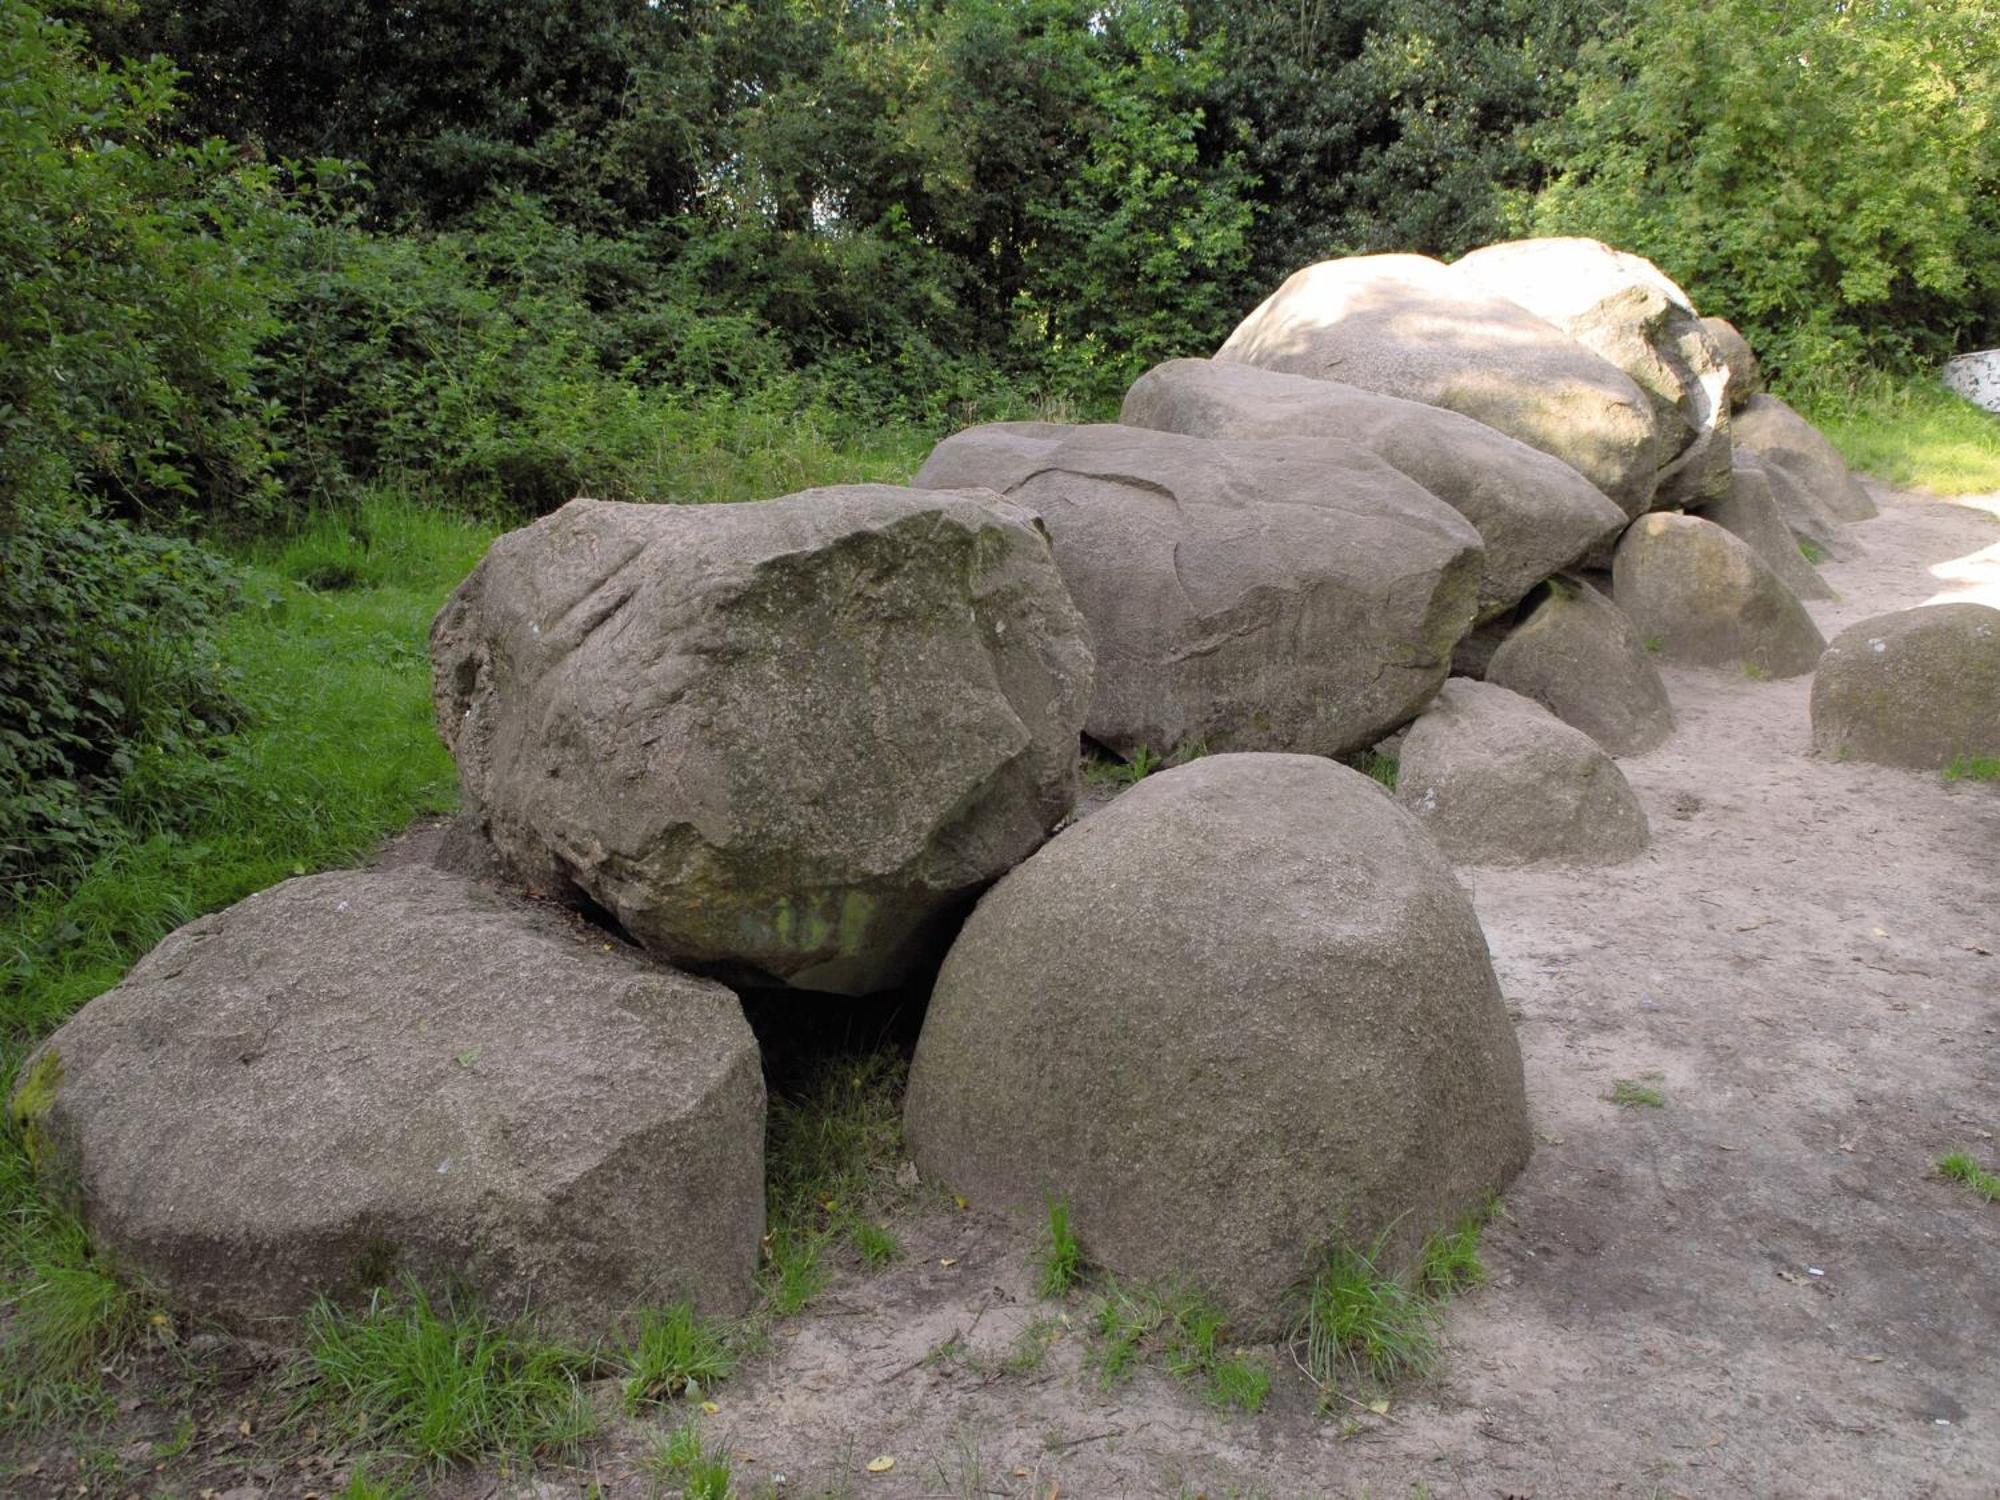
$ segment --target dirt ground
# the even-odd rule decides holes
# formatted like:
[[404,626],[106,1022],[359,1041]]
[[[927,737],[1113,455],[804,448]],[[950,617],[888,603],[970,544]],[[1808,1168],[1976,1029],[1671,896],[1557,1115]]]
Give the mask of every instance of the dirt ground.
[[[785,1475],[780,1493],[933,1496],[1703,1497],[2000,1496],[2000,1212],[1931,1172],[1939,1154],[1966,1147],[1991,1166],[2000,1148],[2000,787],[1811,757],[1807,677],[1783,682],[1669,669],[1680,729],[1661,750],[1622,763],[1654,826],[1648,855],[1614,870],[1464,871],[1522,1040],[1539,1148],[1485,1240],[1491,1283],[1450,1307],[1444,1372],[1379,1416],[1315,1417],[1302,1379],[1281,1377],[1260,1416],[1226,1417],[1158,1369],[1105,1393],[1081,1363],[1083,1335],[1061,1338],[1040,1370],[1024,1377],[994,1370],[1029,1321],[1058,1311],[1032,1297],[1029,1234],[978,1213],[935,1212],[902,1228],[908,1259],[887,1273],[841,1285],[819,1309],[781,1327],[774,1354],[721,1390],[708,1426],[753,1486]],[[1882,516],[1846,529],[1855,555],[1823,566],[1841,599],[1812,608],[1826,634],[1876,612],[1952,597],[2000,604],[2000,505],[1880,494]],[[585,1475],[613,1494],[643,1491],[632,1466],[651,1432],[626,1428]],[[1613,1081],[1651,1075],[1664,1108],[1614,1106]],[[923,1360],[955,1337],[972,1358]]]
[[[1484,1240],[1490,1282],[1449,1306],[1442,1371],[1377,1414],[1356,1406],[1327,1417],[1280,1351],[1271,1399],[1258,1416],[1227,1416],[1155,1366],[1106,1392],[1085,1365],[1082,1327],[1057,1337],[1039,1368],[1009,1373],[999,1365],[1031,1322],[1084,1313],[1032,1295],[1032,1228],[938,1202],[897,1225],[906,1256],[881,1274],[849,1273],[714,1395],[704,1431],[734,1458],[742,1494],[862,1497],[1461,1497],[1988,1497],[2000,1495],[2000,1209],[1933,1175],[1937,1156],[1961,1148],[2000,1166],[2000,786],[1811,757],[1808,683],[1669,669],[1680,729],[1660,751],[1622,762],[1653,823],[1653,848],[1613,870],[1464,870],[1518,1025],[1539,1146]],[[1811,608],[1827,634],[1872,613],[1950,597],[2000,604],[2000,499],[1951,503],[1878,491],[1883,515],[1847,529],[1853,554],[1822,569],[1842,598]],[[681,1412],[642,1422],[620,1419],[574,1471],[525,1479],[488,1470],[454,1475],[438,1488],[455,1499],[653,1494],[643,1460]],[[210,1464],[194,1489],[242,1500],[308,1493],[312,1472],[251,1465]],[[1663,1107],[1619,1107],[1609,1097],[1617,1079],[1648,1080]]]

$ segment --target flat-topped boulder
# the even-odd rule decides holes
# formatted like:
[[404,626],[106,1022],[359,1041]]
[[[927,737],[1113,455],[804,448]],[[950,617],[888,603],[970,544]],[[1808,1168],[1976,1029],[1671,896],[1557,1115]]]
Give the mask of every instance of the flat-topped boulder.
[[1628,374],[1651,399],[1659,433],[1659,475],[1653,503],[1656,508],[1678,507],[1727,494],[1730,468],[1730,365],[1683,290],[1650,261],[1591,238],[1551,237],[1507,242],[1473,250],[1451,268],[1487,291],[1525,307]]
[[1486,660],[1481,677],[1537,702],[1564,722],[1583,731],[1612,755],[1640,755],[1664,742],[1676,727],[1671,703],[1651,652],[1625,612],[1590,584],[1574,577],[1553,578]]
[[631,505],[582,500],[498,541],[441,612],[431,633],[438,729],[458,762],[463,801],[504,859],[539,889],[589,898],[657,957],[851,995],[889,987],[936,954],[969,897],[1031,852],[1071,810],[1078,790],[1077,739],[1092,692],[1089,638],[1034,516],[995,497],[860,484],[737,506]]
[[1282,1335],[1296,1310],[1294,1299],[1336,1238],[1365,1249],[1386,1234],[1385,1271],[1407,1269],[1429,1234],[1455,1226],[1519,1173],[1531,1149],[1520,1056],[1479,925],[1450,869],[1426,833],[1369,777],[1316,757],[1259,754],[1213,756],[1149,778],[1059,836],[982,898],[942,970],[912,1066],[904,1121],[921,1174],[983,1205],[1039,1216],[1051,1195],[1065,1197],[1083,1255],[1118,1275],[1202,1288],[1228,1313],[1233,1339]]
[[1836,596],[1806,557],[1775,497],[1768,469],[1754,460],[1735,466],[1728,496],[1701,505],[1696,513],[1742,539],[1777,575],[1799,599],[1831,599]]
[[74,1197],[99,1256],[198,1318],[281,1339],[320,1297],[351,1302],[408,1276],[434,1293],[464,1285],[500,1314],[530,1312],[584,1337],[606,1332],[635,1307],[685,1298],[712,1316],[748,1307],[763,1228],[764,1090],[757,1047],[735,995],[721,985],[675,972],[561,914],[485,891],[432,868],[410,867],[294,879],[178,930],[53,1035],[27,1063],[13,1105],[47,1181]]
[[1614,559],[1614,598],[1644,638],[1652,638],[1665,658],[1699,666],[1741,668],[1774,677],[1790,677],[1812,671],[1826,643],[1801,602],[1743,540],[1713,523],[1690,515],[1655,513],[1635,522],[1620,541]]
[[1462,863],[1501,865],[1531,864],[1608,865],[1634,859],[1649,843],[1648,820],[1623,775],[1596,740],[1556,718],[1536,702],[1495,684],[1455,677],[1406,732],[1399,753],[1396,799],[1425,827],[1448,857]]
[[1486,292],[1441,263],[1420,255],[1357,256],[1313,265],[1294,274],[1234,330],[1215,358],[1346,383],[1462,413],[1572,465],[1631,517],[1647,510],[1655,489],[1659,435],[1651,401],[1627,375],[1520,305]]
[[912,483],[920,487],[986,486],[1042,518],[1066,585],[1089,624],[1097,659],[1096,689],[1084,727],[1092,739],[1124,756],[1199,746],[1208,750],[1282,750],[1334,755],[1365,747],[1418,712],[1448,673],[1452,649],[1472,621],[1483,559],[1479,535],[1457,512],[1363,447],[1333,438],[1206,439],[1127,426],[1008,423],[972,428],[940,442]]
[[1752,398],[1734,418],[1732,431],[1737,444],[1758,454],[1767,465],[1784,470],[1836,519],[1846,523],[1875,517],[1877,508],[1830,441],[1784,401],[1765,393]]
[[1941,770],[1962,759],[2000,759],[2000,610],[1970,601],[1923,606],[1875,616],[1850,626],[1833,640],[1817,666],[1810,707],[1814,744],[1823,753],[1882,764]]
[[1122,423],[1209,438],[1335,437],[1364,447],[1453,507],[1477,528],[1485,548],[1477,616],[1482,621],[1513,607],[1531,588],[1613,537],[1628,519],[1620,509],[1568,464],[1465,415],[1336,381],[1307,378],[1221,360],[1181,359],[1161,364],[1140,377],[1125,397]]

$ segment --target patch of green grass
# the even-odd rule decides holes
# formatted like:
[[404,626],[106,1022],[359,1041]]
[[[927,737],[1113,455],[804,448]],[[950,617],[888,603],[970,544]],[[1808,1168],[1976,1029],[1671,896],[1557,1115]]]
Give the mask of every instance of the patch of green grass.
[[370,1474],[365,1464],[357,1464],[350,1474],[347,1482],[338,1493],[338,1500],[408,1500],[412,1493],[405,1485],[393,1481],[378,1479]]
[[593,1353],[542,1339],[532,1328],[491,1317],[469,1298],[434,1299],[411,1284],[393,1294],[377,1292],[366,1309],[353,1313],[322,1302],[309,1316],[301,1376],[303,1402],[329,1410],[348,1436],[434,1469],[455,1462],[490,1457],[515,1460],[570,1454],[597,1426],[579,1385],[598,1365]]
[[2000,1202],[2000,1177],[1984,1170],[1968,1152],[1954,1152],[1940,1158],[1936,1164],[1936,1169],[1941,1176],[1962,1184],[1978,1197],[1989,1203]]
[[1194,1291],[1116,1282],[1108,1286],[1092,1314],[1091,1327],[1098,1340],[1088,1357],[1105,1389],[1114,1385],[1148,1357],[1158,1357],[1175,1378],[1201,1385],[1207,1398],[1218,1405],[1254,1414],[1269,1393],[1270,1367],[1246,1350],[1225,1348],[1226,1317],[1211,1300]]
[[1305,1312],[1298,1331],[1307,1373],[1323,1390],[1337,1389],[1345,1380],[1383,1386],[1429,1374],[1438,1359],[1437,1312],[1421,1283],[1414,1287],[1379,1265],[1388,1239],[1386,1233],[1368,1250],[1342,1243],[1335,1244],[1308,1289]]
[[1396,789],[1399,773],[1399,757],[1369,751],[1364,753],[1355,761],[1355,768],[1391,791]]
[[1037,1294],[1046,1298],[1066,1297],[1079,1283],[1084,1273],[1085,1263],[1070,1220],[1070,1207],[1067,1197],[1052,1194],[1048,1199],[1043,1241],[1037,1256]]
[[1809,538],[1798,538],[1797,545],[1800,553],[1809,564],[1817,566],[1823,562],[1827,555],[1825,549]]
[[1664,648],[1664,640],[1662,636],[1655,634],[1641,637],[1641,643],[1642,649],[1649,654],[1660,654]]
[[1786,390],[1783,394],[1839,448],[1849,465],[1900,485],[1920,485],[1941,496],[2000,492],[2000,418],[1953,394],[1934,378],[1870,371],[1856,379]]
[[1769,678],[1769,671],[1758,663],[1745,661],[1741,666],[1741,675],[1750,681],[1763,681]]
[[1426,1244],[1419,1275],[1419,1285],[1424,1295],[1437,1300],[1454,1296],[1485,1283],[1487,1273],[1480,1255],[1480,1245],[1487,1214],[1469,1217],[1458,1229],[1435,1234]]
[[1635,1108],[1664,1108],[1667,1102],[1665,1094],[1658,1086],[1662,1075],[1648,1072],[1637,1079],[1615,1079],[1609,1100],[1617,1105]]
[[733,1469],[727,1457],[709,1448],[697,1424],[690,1422],[661,1437],[643,1462],[657,1490],[672,1488],[677,1490],[681,1500],[730,1500],[735,1493]]
[[803,1082],[773,1094],[767,1135],[766,1190],[770,1230],[766,1240],[766,1302],[773,1313],[787,1317],[810,1303],[830,1280],[825,1252],[844,1239],[871,1269],[887,1263],[899,1250],[894,1237],[880,1222],[884,1210],[903,1199],[894,1177],[902,1155],[901,1104],[907,1061],[892,1048],[872,1052],[835,1054],[819,1061]]
[[1013,1375],[1033,1373],[1042,1366],[1051,1347],[1062,1337],[1067,1326],[1065,1317],[1035,1318],[1022,1327],[1001,1363],[1002,1372]]
[[624,1350],[624,1362],[629,1372],[623,1388],[627,1408],[635,1411],[648,1403],[666,1401],[685,1394],[698,1395],[730,1376],[736,1363],[723,1332],[714,1324],[697,1316],[690,1304],[678,1303],[644,1312],[637,1337]]
[[1107,756],[1095,755],[1086,761],[1085,772],[1087,779],[1102,785],[1125,787],[1135,785],[1140,781],[1166,767],[1168,761],[1142,744],[1129,759],[1121,760]]
[[1958,756],[1946,767],[1943,774],[1947,781],[1971,780],[1976,781],[2000,781],[2000,757],[1980,756]]

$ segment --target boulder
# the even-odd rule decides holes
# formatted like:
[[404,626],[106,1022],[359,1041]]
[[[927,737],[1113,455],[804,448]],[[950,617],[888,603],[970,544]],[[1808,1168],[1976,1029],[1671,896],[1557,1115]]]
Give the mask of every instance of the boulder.
[[1294,751],[1333,755],[1365,747],[1416,713],[1446,677],[1453,647],[1472,621],[1482,556],[1478,533],[1450,507],[1363,448],[1331,438],[1212,440],[1131,427],[1008,423],[969,429],[941,442],[912,482],[919,487],[985,485],[1043,518],[1064,580],[1089,623],[1099,664],[1085,732],[1122,756],[1187,748]]
[[1841,524],[1821,502],[1785,468],[1770,463],[1748,448],[1737,448],[1733,469],[1761,476],[1781,517],[1796,541],[1811,549],[1819,557],[1844,557],[1854,550],[1841,531]]
[[1810,710],[1814,743],[1824,753],[1888,765],[1941,770],[1961,758],[2000,758],[2000,610],[1970,601],[1917,607],[1868,618],[1839,633],[1820,660],[1813,685]]
[[1050,1195],[1066,1197],[1083,1254],[1118,1275],[1198,1286],[1222,1303],[1236,1339],[1268,1338],[1286,1330],[1294,1296],[1333,1240],[1368,1246],[1386,1232],[1390,1270],[1408,1266],[1428,1234],[1455,1224],[1516,1176],[1531,1150],[1520,1056],[1475,914],[1434,843],[1380,786],[1362,774],[1312,756],[1218,755],[1149,778],[1058,837],[984,896],[947,958],[916,1050],[905,1108],[906,1133],[921,1173],[982,1205],[1039,1214]]
[[431,634],[438,728],[458,761],[463,799],[504,859],[536,886],[596,902],[657,957],[851,995],[888,988],[940,951],[950,926],[976,891],[1029,854],[1072,809],[1078,786],[1077,742],[1093,679],[1088,637],[1034,517],[995,498],[861,484],[737,506],[659,506],[580,501],[498,541],[440,614]]
[[1628,616],[1600,591],[1577,578],[1554,578],[1488,659],[1483,674],[1485,680],[1536,701],[1562,721],[1584,732],[1612,755],[1639,755],[1663,743],[1676,727],[1671,703],[1654,661]]
[[1786,403],[1767,393],[1754,396],[1734,418],[1733,431],[1737,444],[1758,454],[1768,465],[1785,470],[1839,521],[1850,522],[1871,518],[1878,513],[1875,504],[1848,469],[1836,448],[1815,428]]
[[1761,367],[1754,352],[1737,328],[1728,320],[1717,317],[1702,317],[1701,322],[1723,357],[1729,369],[1729,402],[1732,412],[1740,410],[1764,389]]
[[1494,683],[1453,678],[1405,734],[1399,754],[1396,798],[1427,829],[1448,858],[1465,863],[1504,865],[1543,863],[1606,865],[1627,861],[1645,850],[1649,836],[1647,818],[1618,767],[1590,736],[1560,721],[1537,703]]
[[1697,514],[1731,532],[1749,545],[1798,598],[1827,600],[1836,596],[1803,554],[1800,542],[1789,527],[1775,500],[1767,471],[1755,462],[1734,468],[1730,493],[1722,500],[1701,505]]
[[1657,508],[1671,508],[1726,494],[1729,486],[1730,366],[1682,289],[1649,261],[1588,238],[1554,237],[1514,241],[1474,250],[1455,263],[1453,270],[1487,292],[1511,300],[1555,326],[1629,375],[1651,399],[1659,435],[1659,479],[1652,503]]
[[1700,666],[1736,667],[1779,678],[1812,672],[1826,643],[1804,606],[1746,543],[1720,526],[1694,516],[1656,512],[1632,524],[1619,544],[1614,559],[1614,598],[1644,638],[1654,638],[1666,658]]
[[500,1313],[531,1311],[574,1333],[601,1333],[642,1304],[686,1298],[707,1314],[738,1314],[749,1305],[763,1227],[764,1090],[757,1047],[735,996],[721,985],[667,970],[573,919],[489,892],[434,869],[411,867],[294,879],[178,930],[53,1035],[27,1063],[14,1104],[45,1177],[73,1193],[97,1252],[194,1315],[268,1337],[324,1297],[348,1302],[408,1275],[434,1292],[467,1285]]
[[1656,482],[1658,430],[1651,402],[1629,376],[1516,303],[1486,293],[1436,260],[1416,255],[1380,255],[1323,262],[1297,272],[1237,327],[1215,356],[1223,360],[1350,384],[1462,413],[1569,463],[1632,517],[1647,510]]
[[1130,425],[1209,438],[1335,437],[1362,446],[1453,507],[1476,528],[1486,549],[1476,618],[1486,620],[1507,610],[1544,578],[1570,565],[1623,529],[1625,514],[1569,465],[1466,416],[1332,380],[1319,380],[1217,360],[1180,359],[1157,366],[1138,379],[1126,396],[1121,421]]

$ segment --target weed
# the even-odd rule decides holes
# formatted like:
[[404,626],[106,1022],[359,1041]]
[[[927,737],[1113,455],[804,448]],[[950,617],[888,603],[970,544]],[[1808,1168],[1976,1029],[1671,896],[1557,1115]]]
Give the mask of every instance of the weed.
[[1385,1385],[1407,1377],[1421,1377],[1433,1368],[1437,1357],[1436,1312],[1427,1298],[1378,1266],[1387,1238],[1386,1231],[1369,1251],[1337,1242],[1308,1289],[1304,1319],[1298,1333],[1306,1353],[1305,1365],[1310,1377],[1324,1389],[1337,1388],[1343,1377]]
[[1487,1274],[1480,1256],[1480,1244],[1486,1215],[1472,1216],[1457,1229],[1436,1234],[1426,1244],[1420,1275],[1420,1287],[1425,1296],[1439,1299],[1449,1297],[1483,1284]]
[[1662,636],[1655,634],[1642,637],[1641,642],[1642,649],[1649,654],[1660,654],[1664,648],[1664,640]]
[[709,1449],[697,1425],[692,1421],[663,1436],[643,1462],[658,1489],[671,1485],[677,1488],[682,1500],[730,1500],[734,1493],[732,1467],[726,1457]]
[[1969,756],[1963,755],[1953,759],[1942,774],[1947,781],[1971,780],[1976,781],[2000,781],[2000,756]]
[[899,1257],[901,1250],[899,1239],[887,1225],[857,1219],[850,1229],[850,1238],[865,1265],[872,1270],[880,1270]]
[[1223,1352],[1226,1316],[1209,1298],[1190,1290],[1112,1283],[1095,1309],[1091,1325],[1099,1340],[1089,1357],[1106,1389],[1127,1375],[1149,1354],[1158,1356],[1176,1379],[1203,1384],[1207,1398],[1219,1405],[1253,1413],[1260,1408],[1269,1390],[1269,1369],[1242,1351]]
[[804,1230],[781,1228],[772,1230],[765,1238],[765,1299],[770,1311],[778,1317],[792,1316],[804,1309],[824,1290],[830,1279],[830,1273],[823,1260],[824,1235]]
[[646,1403],[664,1401],[683,1394],[698,1394],[730,1376],[735,1361],[721,1332],[714,1325],[698,1317],[687,1303],[677,1303],[664,1308],[648,1310],[642,1317],[638,1338],[626,1348],[624,1357],[629,1373],[623,1389],[628,1408],[635,1411]]
[[486,1456],[513,1458],[572,1451],[596,1426],[578,1383],[596,1364],[590,1353],[543,1341],[527,1326],[497,1321],[464,1297],[435,1300],[412,1283],[396,1297],[377,1292],[366,1309],[354,1314],[322,1301],[308,1317],[303,1400],[329,1406],[349,1424],[352,1434],[395,1445],[416,1461],[434,1466]]
[[1663,1075],[1653,1072],[1641,1075],[1639,1079],[1615,1079],[1609,1099],[1615,1104],[1626,1107],[1663,1108],[1667,1101],[1663,1091],[1657,1086]]
[[1399,773],[1399,757],[1369,751],[1362,754],[1356,762],[1356,768],[1391,791],[1396,789]]
[[365,1464],[357,1464],[350,1474],[347,1482],[338,1493],[338,1500],[403,1500],[411,1493],[403,1485],[384,1480],[377,1480],[369,1472]]
[[1745,661],[1741,666],[1741,675],[1750,681],[1763,681],[1769,678],[1769,671],[1758,663]]
[[1962,1184],[1978,1197],[1988,1202],[2000,1202],[2000,1177],[1983,1170],[1969,1153],[1955,1151],[1939,1159],[1935,1168],[1941,1176]]
[[1043,1243],[1037,1256],[1037,1293],[1044,1298],[1063,1298],[1077,1286],[1084,1272],[1084,1260],[1070,1221],[1070,1204],[1065,1196],[1051,1195],[1047,1200],[1047,1217]]
[[1799,538],[1797,543],[1800,553],[1809,564],[1816,566],[1825,561],[1827,554],[1825,549],[1809,538]]

